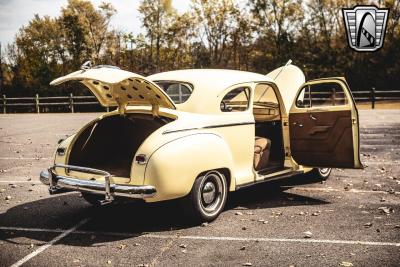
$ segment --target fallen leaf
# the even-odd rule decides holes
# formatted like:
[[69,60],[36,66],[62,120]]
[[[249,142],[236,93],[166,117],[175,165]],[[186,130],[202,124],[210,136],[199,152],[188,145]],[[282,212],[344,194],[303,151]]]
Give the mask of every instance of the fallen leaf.
[[188,247],[184,244],[180,244],[179,247],[181,248],[185,248]]
[[252,263],[248,262],[244,263],[243,262],[242,266],[252,266]]
[[338,265],[347,267],[351,267],[354,265],[350,262],[343,261]]
[[373,224],[370,222],[368,222],[364,224],[365,229],[366,228],[368,228],[372,227]]
[[313,234],[309,231],[307,231],[302,234],[304,234],[303,237],[306,238],[311,238]]
[[243,215],[243,213],[239,211],[235,212],[235,215]]
[[5,197],[5,200],[11,200],[13,198],[9,195]]
[[119,247],[118,248],[121,250],[122,250],[127,246],[125,244],[121,244],[117,246]]
[[379,207],[378,210],[379,210],[383,213],[389,215],[387,214],[394,213],[394,209],[389,207],[390,208],[386,207]]
[[247,228],[246,227],[242,227],[242,230],[247,230]]
[[111,260],[109,260],[108,259],[107,264],[111,264]]
[[201,227],[207,227],[209,225],[207,224],[209,223],[205,222],[201,224]]
[[242,251],[246,249],[245,245],[244,247],[243,245],[240,249],[241,251],[242,249]]

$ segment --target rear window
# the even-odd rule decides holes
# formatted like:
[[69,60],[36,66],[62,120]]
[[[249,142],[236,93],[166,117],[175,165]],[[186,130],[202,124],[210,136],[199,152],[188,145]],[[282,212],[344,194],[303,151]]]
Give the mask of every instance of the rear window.
[[186,102],[189,98],[192,93],[194,87],[190,84],[181,82],[173,81],[155,81],[155,82],[171,99],[175,104],[180,104]]

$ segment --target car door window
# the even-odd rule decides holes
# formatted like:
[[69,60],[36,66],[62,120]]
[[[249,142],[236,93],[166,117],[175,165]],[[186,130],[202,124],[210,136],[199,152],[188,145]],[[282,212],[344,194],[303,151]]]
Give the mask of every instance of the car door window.
[[339,106],[348,104],[348,100],[344,91],[340,84],[333,82],[327,83],[320,83],[310,84],[303,87],[298,96],[296,100],[296,106],[299,108],[322,107],[331,106]]
[[235,89],[234,89],[227,93],[223,98],[220,104],[220,108],[222,112],[238,112],[245,111],[247,110],[249,105],[250,89],[247,87],[240,87]]

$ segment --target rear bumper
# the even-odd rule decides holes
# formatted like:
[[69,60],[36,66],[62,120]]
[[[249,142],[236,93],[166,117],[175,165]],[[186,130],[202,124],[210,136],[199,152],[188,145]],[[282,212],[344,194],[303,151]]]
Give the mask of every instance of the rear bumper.
[[[120,197],[126,197],[136,199],[141,199],[153,197],[156,193],[156,189],[154,186],[146,185],[141,186],[123,185],[119,185],[111,183],[111,175],[107,172],[100,170],[82,167],[67,165],[55,165],[47,170],[42,171],[40,174],[40,180],[43,184],[48,185],[50,194],[54,194],[63,193],[71,191],[89,192],[91,193],[104,195],[106,201],[112,201],[115,196]],[[104,183],[95,181],[78,179],[71,177],[56,175],[54,171],[55,168],[63,168],[70,170],[80,171],[93,174],[99,174],[104,176]]]

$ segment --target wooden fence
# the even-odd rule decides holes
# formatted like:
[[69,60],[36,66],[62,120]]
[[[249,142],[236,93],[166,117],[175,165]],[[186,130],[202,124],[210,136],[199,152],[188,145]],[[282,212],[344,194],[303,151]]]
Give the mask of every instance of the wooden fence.
[[[76,111],[76,107],[81,106],[92,106],[99,110],[100,104],[94,96],[74,96],[72,93],[68,96],[46,97],[40,97],[37,93],[35,97],[12,97],[8,98],[4,94],[0,100],[0,106],[4,114],[12,112],[15,112],[15,107],[26,107],[31,112],[41,113],[49,111],[49,107],[62,107],[62,111],[67,111],[73,113]],[[373,88],[368,91],[356,91],[352,92],[354,98],[357,103],[363,103],[370,102],[374,110],[376,102],[383,101],[400,101],[400,91],[378,91]],[[109,108],[104,109],[108,112]]]

